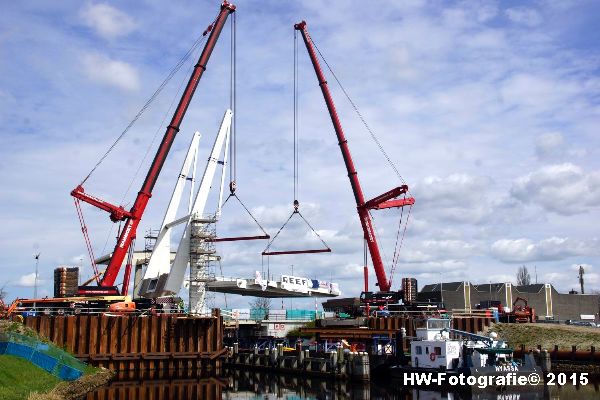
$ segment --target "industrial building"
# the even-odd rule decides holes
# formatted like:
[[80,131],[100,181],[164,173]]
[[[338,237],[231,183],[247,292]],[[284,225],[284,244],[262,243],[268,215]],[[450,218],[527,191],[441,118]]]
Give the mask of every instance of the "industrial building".
[[440,283],[425,285],[417,296],[417,301],[443,302],[447,310],[475,310],[481,302],[494,301],[500,301],[505,308],[512,308],[514,301],[519,297],[525,299],[535,310],[538,320],[580,320],[599,321],[599,303],[600,295],[594,294],[559,293],[552,284],[545,283],[517,286],[510,283],[496,283],[475,285],[469,282]]

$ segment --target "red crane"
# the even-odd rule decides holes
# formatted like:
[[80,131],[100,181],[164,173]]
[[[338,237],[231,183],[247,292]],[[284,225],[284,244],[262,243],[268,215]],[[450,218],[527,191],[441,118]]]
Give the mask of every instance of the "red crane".
[[[84,192],[84,188],[80,185],[71,192],[71,196],[108,212],[113,222],[124,221],[124,227],[121,231],[106,270],[98,282],[98,286],[84,286],[79,288],[79,295],[118,295],[119,291],[115,285],[115,281],[118,275],[124,260],[136,236],[136,231],[152,193],[153,189],[181,123],[200,80],[228,16],[236,10],[234,5],[224,1],[221,6],[220,12],[214,22],[204,33],[210,33],[203,50],[184,91],[170,123],[167,128],[150,168],[134,203],[129,212],[121,206],[116,206]],[[84,236],[87,229],[83,226]],[[126,275],[125,280],[129,280]]]
[[377,284],[381,292],[389,292],[391,288],[391,281],[387,278],[369,211],[375,209],[395,208],[413,205],[415,201],[412,197],[400,199],[396,198],[408,192],[408,186],[404,185],[397,187],[370,200],[365,201],[358,176],[352,158],[328,85],[320,65],[313,43],[307,30],[306,22],[302,21],[293,27],[301,33],[316,74],[326,104],[335,130],[355,199],[358,213],[361,224],[377,278]]

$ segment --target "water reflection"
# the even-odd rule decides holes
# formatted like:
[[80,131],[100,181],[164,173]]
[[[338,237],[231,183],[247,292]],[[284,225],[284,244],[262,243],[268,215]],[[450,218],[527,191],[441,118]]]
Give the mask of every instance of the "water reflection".
[[600,388],[598,379],[585,386],[555,386],[551,387],[543,386],[518,388],[490,389],[470,389],[451,391],[430,390],[402,387],[399,382],[377,381],[366,384],[328,381],[298,376],[287,376],[275,375],[237,370],[228,373],[228,386],[224,389],[223,398],[228,399],[321,399],[344,400],[382,400],[386,399],[411,400],[432,400],[445,399],[449,400],[472,399],[517,400],[550,399],[600,399]]
[[371,385],[365,384],[310,378],[297,375],[276,375],[256,373],[252,371],[233,370],[228,374],[229,384],[223,393],[224,399],[330,399],[370,399]]
[[181,400],[194,399],[229,399],[233,400],[284,399],[292,400],[301,399],[362,400],[396,399],[401,400],[444,400],[475,399],[516,400],[541,399],[600,399],[599,381],[593,382],[585,386],[541,387],[523,389],[513,388],[503,391],[491,390],[483,391],[479,390],[451,392],[405,388],[394,382],[373,382],[369,384],[342,382],[304,377],[300,375],[290,376],[261,373],[245,370],[226,370],[215,376],[192,376],[188,373],[177,376],[160,374],[149,376],[142,380],[132,379],[126,375],[119,376],[110,385],[88,394],[87,400],[123,400],[152,399],[156,400],[171,399]]

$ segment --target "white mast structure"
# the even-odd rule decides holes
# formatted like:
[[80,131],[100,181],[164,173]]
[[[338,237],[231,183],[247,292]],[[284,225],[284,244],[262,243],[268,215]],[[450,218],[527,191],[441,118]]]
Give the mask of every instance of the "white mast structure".
[[[207,312],[205,303],[206,285],[208,278],[208,263],[216,258],[212,243],[206,240],[214,236],[209,233],[208,225],[216,223],[216,218],[220,215],[231,127],[232,111],[228,109],[225,113],[204,171],[196,197],[192,203],[200,135],[197,131],[193,137],[172,195],[142,282],[139,294],[144,297],[153,298],[177,294],[182,287],[188,265],[190,265],[190,314],[203,314]],[[223,157],[217,210],[214,216],[206,217],[204,213],[212,182],[222,153]],[[176,213],[180,204],[186,180],[191,180],[190,203],[187,215],[176,219]],[[185,222],[185,228],[179,243],[174,260],[171,264],[171,229]]]

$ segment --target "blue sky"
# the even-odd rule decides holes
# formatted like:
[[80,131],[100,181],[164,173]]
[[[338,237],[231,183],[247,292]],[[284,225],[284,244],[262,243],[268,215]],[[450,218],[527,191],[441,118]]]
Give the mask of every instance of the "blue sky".
[[[600,178],[598,126],[600,114],[599,35],[595,22],[600,14],[600,6],[594,1],[560,1],[503,2],[491,1],[441,2],[417,1],[374,3],[356,1],[324,2],[241,1],[237,4],[238,60],[238,193],[271,234],[276,231],[292,210],[292,102],[293,24],[305,18],[314,39],[390,155],[416,199],[394,281],[398,285],[402,276],[418,277],[420,286],[440,280],[512,281],[520,264],[537,269],[538,281],[551,282],[562,291],[577,287],[576,266],[585,265],[588,290],[600,289],[598,228],[600,197]],[[23,1],[5,3],[0,19],[0,187],[0,281],[11,297],[32,295],[33,254],[40,252],[41,293],[51,294],[53,269],[59,265],[79,265],[85,249],[70,193],[216,14],[218,1],[138,2],[66,1],[58,2]],[[304,46],[300,46],[300,209],[333,249],[333,254],[269,259],[270,271],[276,275],[293,272],[307,277],[337,280],[346,295],[358,294],[362,286],[362,235],[341,155]],[[160,178],[138,234],[159,225],[189,140],[194,130],[202,131],[201,152],[206,155],[229,99],[229,30],[226,26]],[[127,194],[126,190],[156,132],[163,133],[160,123],[187,72],[187,64],[86,185],[86,190],[109,201],[131,205],[149,163],[146,159]],[[330,76],[330,82],[367,199],[400,183]],[[265,243],[220,245],[224,275],[250,277],[267,262],[259,257]],[[103,213],[86,206],[85,211],[96,255],[110,250],[114,228]],[[398,215],[388,210],[375,215],[388,269]],[[226,210],[218,229],[222,232],[246,232],[255,228],[236,209]],[[300,225],[291,227],[279,245],[315,245]],[[246,306],[248,299],[229,297],[229,305]]]

